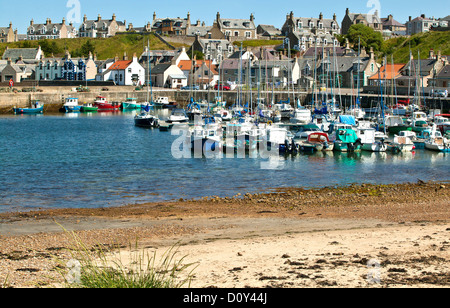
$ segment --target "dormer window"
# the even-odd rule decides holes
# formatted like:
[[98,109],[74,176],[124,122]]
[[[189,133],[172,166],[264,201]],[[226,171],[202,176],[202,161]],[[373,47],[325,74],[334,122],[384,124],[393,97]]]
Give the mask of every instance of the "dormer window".
[[86,26],[84,23],[81,28],[83,32],[84,31],[86,30]]
[[41,34],[45,34],[46,32],[46,27],[44,26],[41,30]]
[[230,26],[230,22],[229,21],[225,21],[223,24],[225,25],[223,26],[229,27]]
[[102,26],[103,30],[105,30],[107,29],[107,27],[106,23],[103,23],[103,28]]
[[302,22],[298,22],[297,27],[298,25],[298,29],[302,29],[302,25],[303,27]]
[[57,32],[57,28],[55,26],[53,29],[53,33],[56,34]]
[[250,27],[250,23],[249,22],[245,22],[243,23],[244,27],[249,28]]
[[30,28],[30,34],[34,34],[34,28]]
[[312,30],[314,28],[314,24],[315,23],[311,22],[310,21],[309,26]]

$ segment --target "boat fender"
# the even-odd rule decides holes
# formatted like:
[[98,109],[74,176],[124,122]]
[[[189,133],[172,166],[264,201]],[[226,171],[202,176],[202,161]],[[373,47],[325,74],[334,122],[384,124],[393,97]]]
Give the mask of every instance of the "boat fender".
[[267,123],[270,127],[273,123],[270,119]]

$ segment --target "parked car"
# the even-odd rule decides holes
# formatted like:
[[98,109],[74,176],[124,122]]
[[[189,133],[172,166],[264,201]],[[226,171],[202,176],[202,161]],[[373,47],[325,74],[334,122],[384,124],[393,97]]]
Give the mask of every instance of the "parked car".
[[230,86],[224,85],[221,84],[221,85],[216,84],[214,88],[216,90],[218,90],[220,86],[220,90],[230,91],[231,90]]
[[201,88],[197,85],[188,86],[190,85],[186,86],[185,86],[180,89],[183,90],[192,90],[190,89],[194,90],[198,90]]

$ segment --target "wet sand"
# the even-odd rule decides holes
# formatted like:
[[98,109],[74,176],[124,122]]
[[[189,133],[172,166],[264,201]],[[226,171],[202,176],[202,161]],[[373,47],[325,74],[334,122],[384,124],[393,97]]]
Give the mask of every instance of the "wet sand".
[[131,245],[135,249],[161,253],[178,243],[180,255],[186,255],[186,261],[198,264],[194,272],[193,287],[387,287],[448,287],[450,283],[449,247],[450,243],[450,186],[446,183],[424,183],[420,181],[413,184],[387,185],[352,185],[347,187],[312,189],[287,188],[268,193],[252,194],[239,194],[232,198],[209,197],[198,200],[180,200],[176,202],[154,203],[115,208],[43,210],[34,212],[0,214],[0,287],[52,287],[62,282],[57,260],[67,261],[72,257],[67,248],[74,246],[69,231],[73,231],[87,247],[120,247],[122,254],[128,255]]

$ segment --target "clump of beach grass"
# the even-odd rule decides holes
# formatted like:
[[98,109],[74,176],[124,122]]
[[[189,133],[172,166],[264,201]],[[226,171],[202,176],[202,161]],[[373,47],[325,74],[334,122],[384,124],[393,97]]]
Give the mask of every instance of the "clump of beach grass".
[[[185,287],[189,288],[194,275],[193,273],[198,264],[194,263],[185,263],[186,256],[179,256],[179,245],[175,245],[171,247],[160,256],[158,256],[156,250],[152,252],[143,249],[139,250],[135,247],[130,246],[128,252],[121,251],[119,247],[115,248],[111,251],[110,247],[106,248],[101,245],[97,245],[93,248],[89,248],[77,237],[75,233],[70,232],[75,244],[71,250],[72,258],[70,261],[60,266],[60,272],[63,276],[65,281],[65,286],[69,288],[180,288]],[[128,257],[123,255],[128,253]]]

